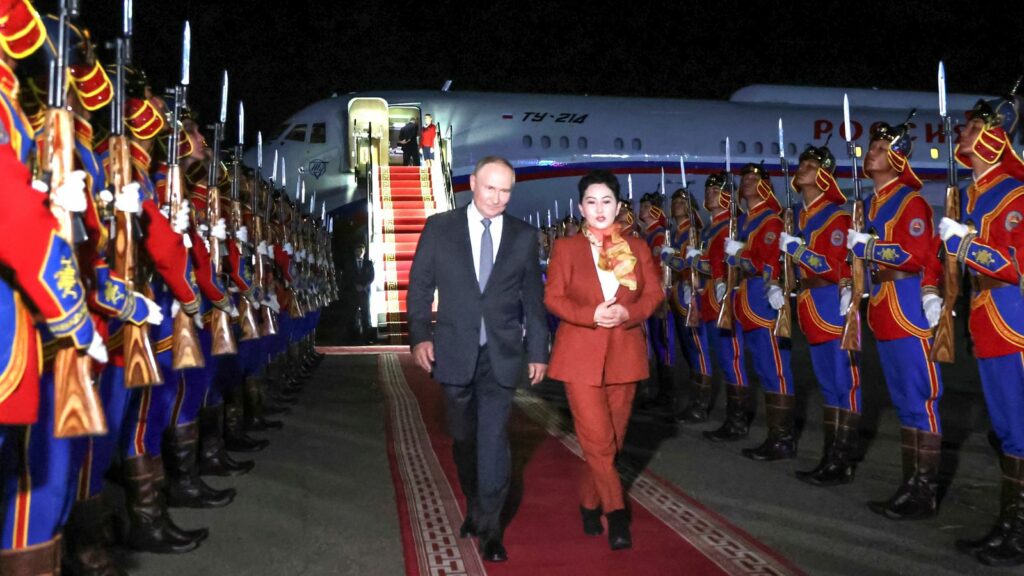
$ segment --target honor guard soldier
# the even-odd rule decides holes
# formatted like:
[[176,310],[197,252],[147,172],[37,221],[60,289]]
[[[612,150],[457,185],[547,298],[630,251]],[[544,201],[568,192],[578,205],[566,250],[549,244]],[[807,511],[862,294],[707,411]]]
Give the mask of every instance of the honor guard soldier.
[[800,156],[799,165],[792,184],[802,195],[803,202],[794,212],[795,237],[781,232],[780,246],[798,263],[801,290],[797,298],[797,311],[799,324],[808,341],[813,369],[822,391],[824,406],[823,420],[824,446],[821,462],[811,471],[797,471],[798,478],[813,485],[828,486],[851,482],[859,452],[858,426],[861,414],[860,379],[857,354],[841,349],[840,341],[851,296],[851,271],[847,259],[846,237],[852,221],[850,214],[842,209],[847,200],[834,178],[835,158],[828,148],[809,146]]
[[735,297],[735,314],[742,330],[746,350],[753,355],[753,366],[764,390],[768,432],[765,441],[756,448],[743,450],[743,455],[755,460],[773,460],[795,458],[797,446],[794,425],[795,389],[790,365],[791,345],[789,340],[778,337],[773,334],[778,311],[783,305],[786,297],[780,285],[780,259],[779,238],[783,230],[780,204],[775,196],[770,177],[762,164],[748,164],[741,170],[740,194],[746,205],[746,213],[739,215],[738,240],[726,240],[725,251],[729,256],[729,265],[738,265],[743,277]]
[[725,330],[717,327],[723,301],[726,297],[726,261],[725,246],[729,230],[730,211],[732,196],[727,187],[730,174],[723,172],[708,176],[705,185],[704,207],[711,213],[711,224],[704,230],[702,239],[703,251],[691,249],[687,255],[690,265],[696,265],[703,278],[699,306],[703,323],[709,339],[716,341],[712,348],[715,360],[726,382],[726,414],[722,424],[716,430],[702,432],[705,438],[715,442],[740,440],[749,434],[750,412],[750,396],[743,358],[742,329]]
[[956,150],[956,160],[973,171],[973,181],[961,194],[961,221],[943,218],[938,228],[946,250],[966,266],[973,283],[969,327],[991,422],[1001,446],[1002,487],[999,519],[988,535],[976,541],[960,540],[956,546],[988,565],[1006,566],[1024,563],[1024,369],[1024,298],[1019,290],[1020,274],[1014,263],[1019,257],[1021,220],[1024,213],[1024,164],[1012,148],[1011,139],[1021,136],[1022,99],[1016,95],[991,102],[980,100],[969,114]]
[[942,304],[937,290],[942,267],[937,257],[938,239],[934,232],[932,209],[919,191],[922,186],[909,161],[912,147],[908,123],[896,125],[881,123],[874,128],[864,164],[864,173],[874,182],[874,193],[867,201],[865,209],[865,232],[848,231],[848,245],[855,257],[867,262],[872,273],[871,296],[868,307],[868,323],[875,336],[884,376],[900,421],[903,481],[890,500],[870,503],[871,510],[893,519],[917,519],[933,516],[937,510],[937,478],[940,459],[941,435],[938,406],[942,393],[941,374],[937,363],[931,361],[931,329],[938,324]]
[[[685,257],[686,248],[691,245],[691,235],[693,235],[693,246],[699,246],[700,242],[698,237],[703,227],[696,202],[685,189],[681,188],[672,193],[671,212],[676,224],[670,239],[670,245],[661,252],[661,260],[673,270],[673,283],[668,301],[671,307],[676,336],[680,342],[680,347],[688,362],[691,389],[689,404],[674,416],[681,423],[699,423],[707,420],[712,389],[712,371],[706,324],[699,321],[700,310],[690,310],[690,306],[697,306],[693,297],[694,291],[692,271]],[[691,313],[698,316],[695,326],[687,326],[687,319]]]
[[[664,305],[646,321],[648,342],[655,366],[651,376],[653,386],[648,387],[646,397],[642,399],[641,407],[645,408],[670,407],[674,405],[674,385],[672,371],[675,353],[674,331],[672,315],[667,305]],[[660,264],[662,249],[670,245],[668,225],[663,209],[664,197],[655,191],[643,195],[640,201],[640,223],[643,229],[642,236],[651,250],[655,262]],[[658,265],[659,278],[662,277],[662,266]]]

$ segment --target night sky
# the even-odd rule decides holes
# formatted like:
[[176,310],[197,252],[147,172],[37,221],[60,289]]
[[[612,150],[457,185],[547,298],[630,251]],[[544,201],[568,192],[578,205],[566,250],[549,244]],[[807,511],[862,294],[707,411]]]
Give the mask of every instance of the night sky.
[[[250,142],[257,128],[267,131],[305,105],[338,92],[390,89],[437,89],[450,77],[453,90],[469,90],[724,99],[743,85],[763,83],[934,90],[937,60],[945,59],[950,92],[1005,93],[1024,68],[1024,4],[911,0],[839,2],[746,1],[668,2],[566,3],[495,0],[457,9],[452,2],[388,2],[290,1],[284,2],[135,0],[135,57],[159,88],[171,84],[178,73],[183,20],[192,21],[193,49],[191,102],[205,124],[216,115],[221,69],[230,71],[232,100],[245,99]],[[111,38],[121,21],[119,0],[82,0],[82,22],[99,41]],[[36,4],[42,12],[56,4],[52,0]]]

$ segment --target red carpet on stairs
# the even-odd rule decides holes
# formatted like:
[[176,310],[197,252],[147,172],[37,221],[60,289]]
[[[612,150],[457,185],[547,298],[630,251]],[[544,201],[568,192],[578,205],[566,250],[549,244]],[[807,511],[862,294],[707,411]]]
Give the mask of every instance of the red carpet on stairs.
[[444,418],[443,400],[437,383],[415,366],[409,354],[382,353],[378,358],[378,379],[388,401],[388,448],[402,533],[407,574],[413,576],[475,574],[544,576],[549,575],[801,574],[800,570],[672,485],[646,471],[638,473],[630,491],[634,549],[611,552],[606,537],[583,536],[578,509],[577,480],[583,465],[574,434],[565,432],[557,411],[527,391],[518,392],[510,423],[513,465],[512,514],[504,539],[511,560],[505,564],[483,563],[478,555],[475,540],[458,538],[464,508]]

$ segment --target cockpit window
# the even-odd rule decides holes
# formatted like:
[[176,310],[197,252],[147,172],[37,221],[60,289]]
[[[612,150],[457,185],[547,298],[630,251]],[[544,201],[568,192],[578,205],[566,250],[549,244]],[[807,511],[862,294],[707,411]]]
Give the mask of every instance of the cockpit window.
[[269,137],[268,141],[274,141],[279,139],[285,131],[291,124],[286,123],[280,125]]
[[306,138],[307,126],[308,125],[303,124],[294,126],[285,138],[285,140],[292,141],[305,142]]
[[309,143],[326,143],[326,123],[314,123],[312,126]]

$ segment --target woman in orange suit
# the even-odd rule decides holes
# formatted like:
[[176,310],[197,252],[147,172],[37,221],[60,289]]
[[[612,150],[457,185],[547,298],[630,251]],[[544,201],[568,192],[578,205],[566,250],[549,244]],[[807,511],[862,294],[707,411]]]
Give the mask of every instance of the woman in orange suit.
[[585,175],[579,182],[579,204],[584,220],[580,235],[556,240],[549,264],[545,300],[548,310],[561,320],[555,337],[548,376],[564,382],[578,437],[586,462],[581,489],[581,511],[585,535],[602,534],[601,515],[603,510],[607,517],[609,543],[613,550],[631,547],[632,543],[621,481],[614,466],[614,458],[623,445],[637,382],[648,377],[647,346],[641,326],[662,302],[664,294],[659,283],[660,272],[643,240],[623,235],[616,217],[620,209],[618,180],[609,171],[597,170]]

